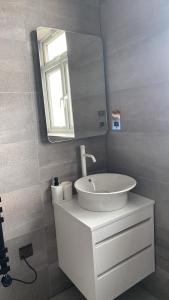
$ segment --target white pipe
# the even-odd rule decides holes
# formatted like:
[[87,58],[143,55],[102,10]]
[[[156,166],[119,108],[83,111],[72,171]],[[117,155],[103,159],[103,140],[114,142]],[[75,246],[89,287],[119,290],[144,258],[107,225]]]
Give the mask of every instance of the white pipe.
[[80,148],[81,158],[81,162],[82,176],[87,176],[86,160],[86,156],[85,145],[81,145]]

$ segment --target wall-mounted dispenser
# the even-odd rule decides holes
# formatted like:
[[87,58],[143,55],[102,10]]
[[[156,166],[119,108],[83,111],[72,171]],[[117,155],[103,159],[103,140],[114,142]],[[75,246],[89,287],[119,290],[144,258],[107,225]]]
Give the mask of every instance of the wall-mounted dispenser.
[[121,119],[120,121],[121,116],[120,111],[112,111],[112,130],[115,131],[121,130]]

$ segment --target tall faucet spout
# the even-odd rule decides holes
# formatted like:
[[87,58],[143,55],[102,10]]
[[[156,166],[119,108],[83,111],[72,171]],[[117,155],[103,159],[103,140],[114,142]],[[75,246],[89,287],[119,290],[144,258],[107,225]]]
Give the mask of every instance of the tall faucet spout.
[[90,154],[85,154],[85,156],[92,159],[93,163],[96,163],[96,159],[94,155]]
[[87,172],[86,161],[86,157],[91,158],[94,164],[95,162],[96,164],[96,159],[94,155],[90,154],[86,154],[85,147],[86,146],[82,145],[80,146],[81,158],[81,162],[82,172],[82,176],[87,176]]

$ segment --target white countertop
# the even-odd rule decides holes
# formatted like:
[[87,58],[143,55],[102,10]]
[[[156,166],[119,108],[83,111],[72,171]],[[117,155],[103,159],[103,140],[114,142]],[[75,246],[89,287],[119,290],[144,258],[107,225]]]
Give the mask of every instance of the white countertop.
[[109,224],[117,221],[123,218],[128,216],[136,211],[137,211],[143,208],[154,205],[154,201],[134,193],[130,192],[128,201],[127,205],[123,208],[115,211],[109,212],[95,212],[86,210],[81,208],[78,203],[77,197],[74,197],[72,201],[67,201],[63,200],[62,202],[54,204],[54,209],[57,209],[57,207],[64,210],[64,211],[68,213],[88,227],[89,227],[91,231],[96,230],[99,228]]

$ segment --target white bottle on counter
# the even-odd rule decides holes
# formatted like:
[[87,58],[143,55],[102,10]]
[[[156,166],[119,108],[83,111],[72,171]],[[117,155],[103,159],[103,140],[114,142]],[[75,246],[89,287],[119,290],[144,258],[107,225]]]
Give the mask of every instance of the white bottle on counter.
[[58,178],[56,177],[54,178],[53,178],[51,187],[52,195],[52,201],[53,205],[56,203],[58,203],[62,201],[63,199],[63,186],[59,184]]
[[72,182],[70,181],[65,181],[61,183],[61,185],[63,188],[63,199],[66,200],[72,200]]

